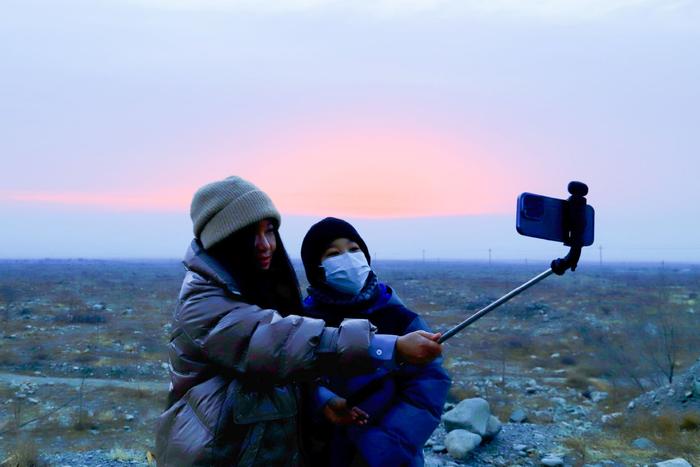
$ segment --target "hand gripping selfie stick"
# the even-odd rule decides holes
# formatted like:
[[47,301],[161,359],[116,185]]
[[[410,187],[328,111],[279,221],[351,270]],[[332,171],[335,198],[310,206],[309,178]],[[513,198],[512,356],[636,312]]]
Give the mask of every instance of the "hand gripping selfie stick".
[[589,188],[583,183],[574,181],[569,183],[568,190],[571,195],[568,199],[563,219],[565,234],[564,246],[570,246],[570,251],[565,257],[553,260],[549,269],[541,273],[475,313],[457,325],[442,334],[438,342],[442,343],[452,337],[463,329],[475,322],[490,312],[554,273],[561,276],[569,269],[575,272],[584,244],[583,237],[586,227],[586,196]]

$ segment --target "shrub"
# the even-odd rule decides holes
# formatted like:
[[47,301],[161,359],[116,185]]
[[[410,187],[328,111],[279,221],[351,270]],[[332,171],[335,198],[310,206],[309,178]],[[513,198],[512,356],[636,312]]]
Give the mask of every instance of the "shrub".
[[569,387],[581,390],[586,390],[591,385],[589,380],[586,376],[576,373],[574,373],[566,377],[566,383],[567,387]]
[[700,413],[694,412],[690,412],[682,415],[680,425],[680,429],[684,431],[696,431],[700,429]]
[[85,311],[87,312],[81,312],[73,313],[69,315],[69,322],[73,324],[100,324],[106,322],[106,318],[101,314]]
[[36,445],[32,439],[26,438],[22,438],[17,443],[15,449],[8,458],[8,460],[2,464],[14,467],[43,467],[47,465],[41,459]]

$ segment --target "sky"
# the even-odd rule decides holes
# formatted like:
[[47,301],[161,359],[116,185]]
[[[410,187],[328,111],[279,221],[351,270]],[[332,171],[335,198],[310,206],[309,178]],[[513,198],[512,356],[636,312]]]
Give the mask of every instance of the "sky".
[[297,258],[302,237],[312,223],[330,214],[354,222],[376,256],[385,259],[487,259],[490,248],[493,260],[543,260],[565,254],[563,245],[519,236],[515,230],[515,198],[524,191],[564,198],[569,180],[582,180],[590,186],[589,203],[596,208],[596,244],[584,253],[584,261],[610,261],[700,261],[700,195],[696,189],[700,166],[700,3],[690,0],[372,0],[261,0],[4,0],[0,26],[0,258],[181,258],[192,236],[188,203],[201,185],[233,174],[248,178],[269,194],[283,215],[282,235],[290,255]]

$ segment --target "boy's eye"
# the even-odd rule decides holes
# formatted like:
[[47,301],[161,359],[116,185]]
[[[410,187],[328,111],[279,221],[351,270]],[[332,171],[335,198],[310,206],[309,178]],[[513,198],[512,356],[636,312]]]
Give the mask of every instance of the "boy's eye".
[[339,255],[339,252],[337,251],[333,251],[328,253],[324,256],[328,257],[331,257]]
[[361,250],[360,247],[356,246],[349,248],[350,253],[351,252],[357,252]]

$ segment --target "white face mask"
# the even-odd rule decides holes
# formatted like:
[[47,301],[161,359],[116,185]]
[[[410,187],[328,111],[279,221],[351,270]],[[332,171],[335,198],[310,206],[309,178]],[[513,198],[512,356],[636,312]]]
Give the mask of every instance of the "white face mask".
[[341,292],[353,295],[357,295],[363,288],[371,269],[362,250],[357,252],[348,252],[327,258],[321,263],[325,271],[326,281],[331,287]]

